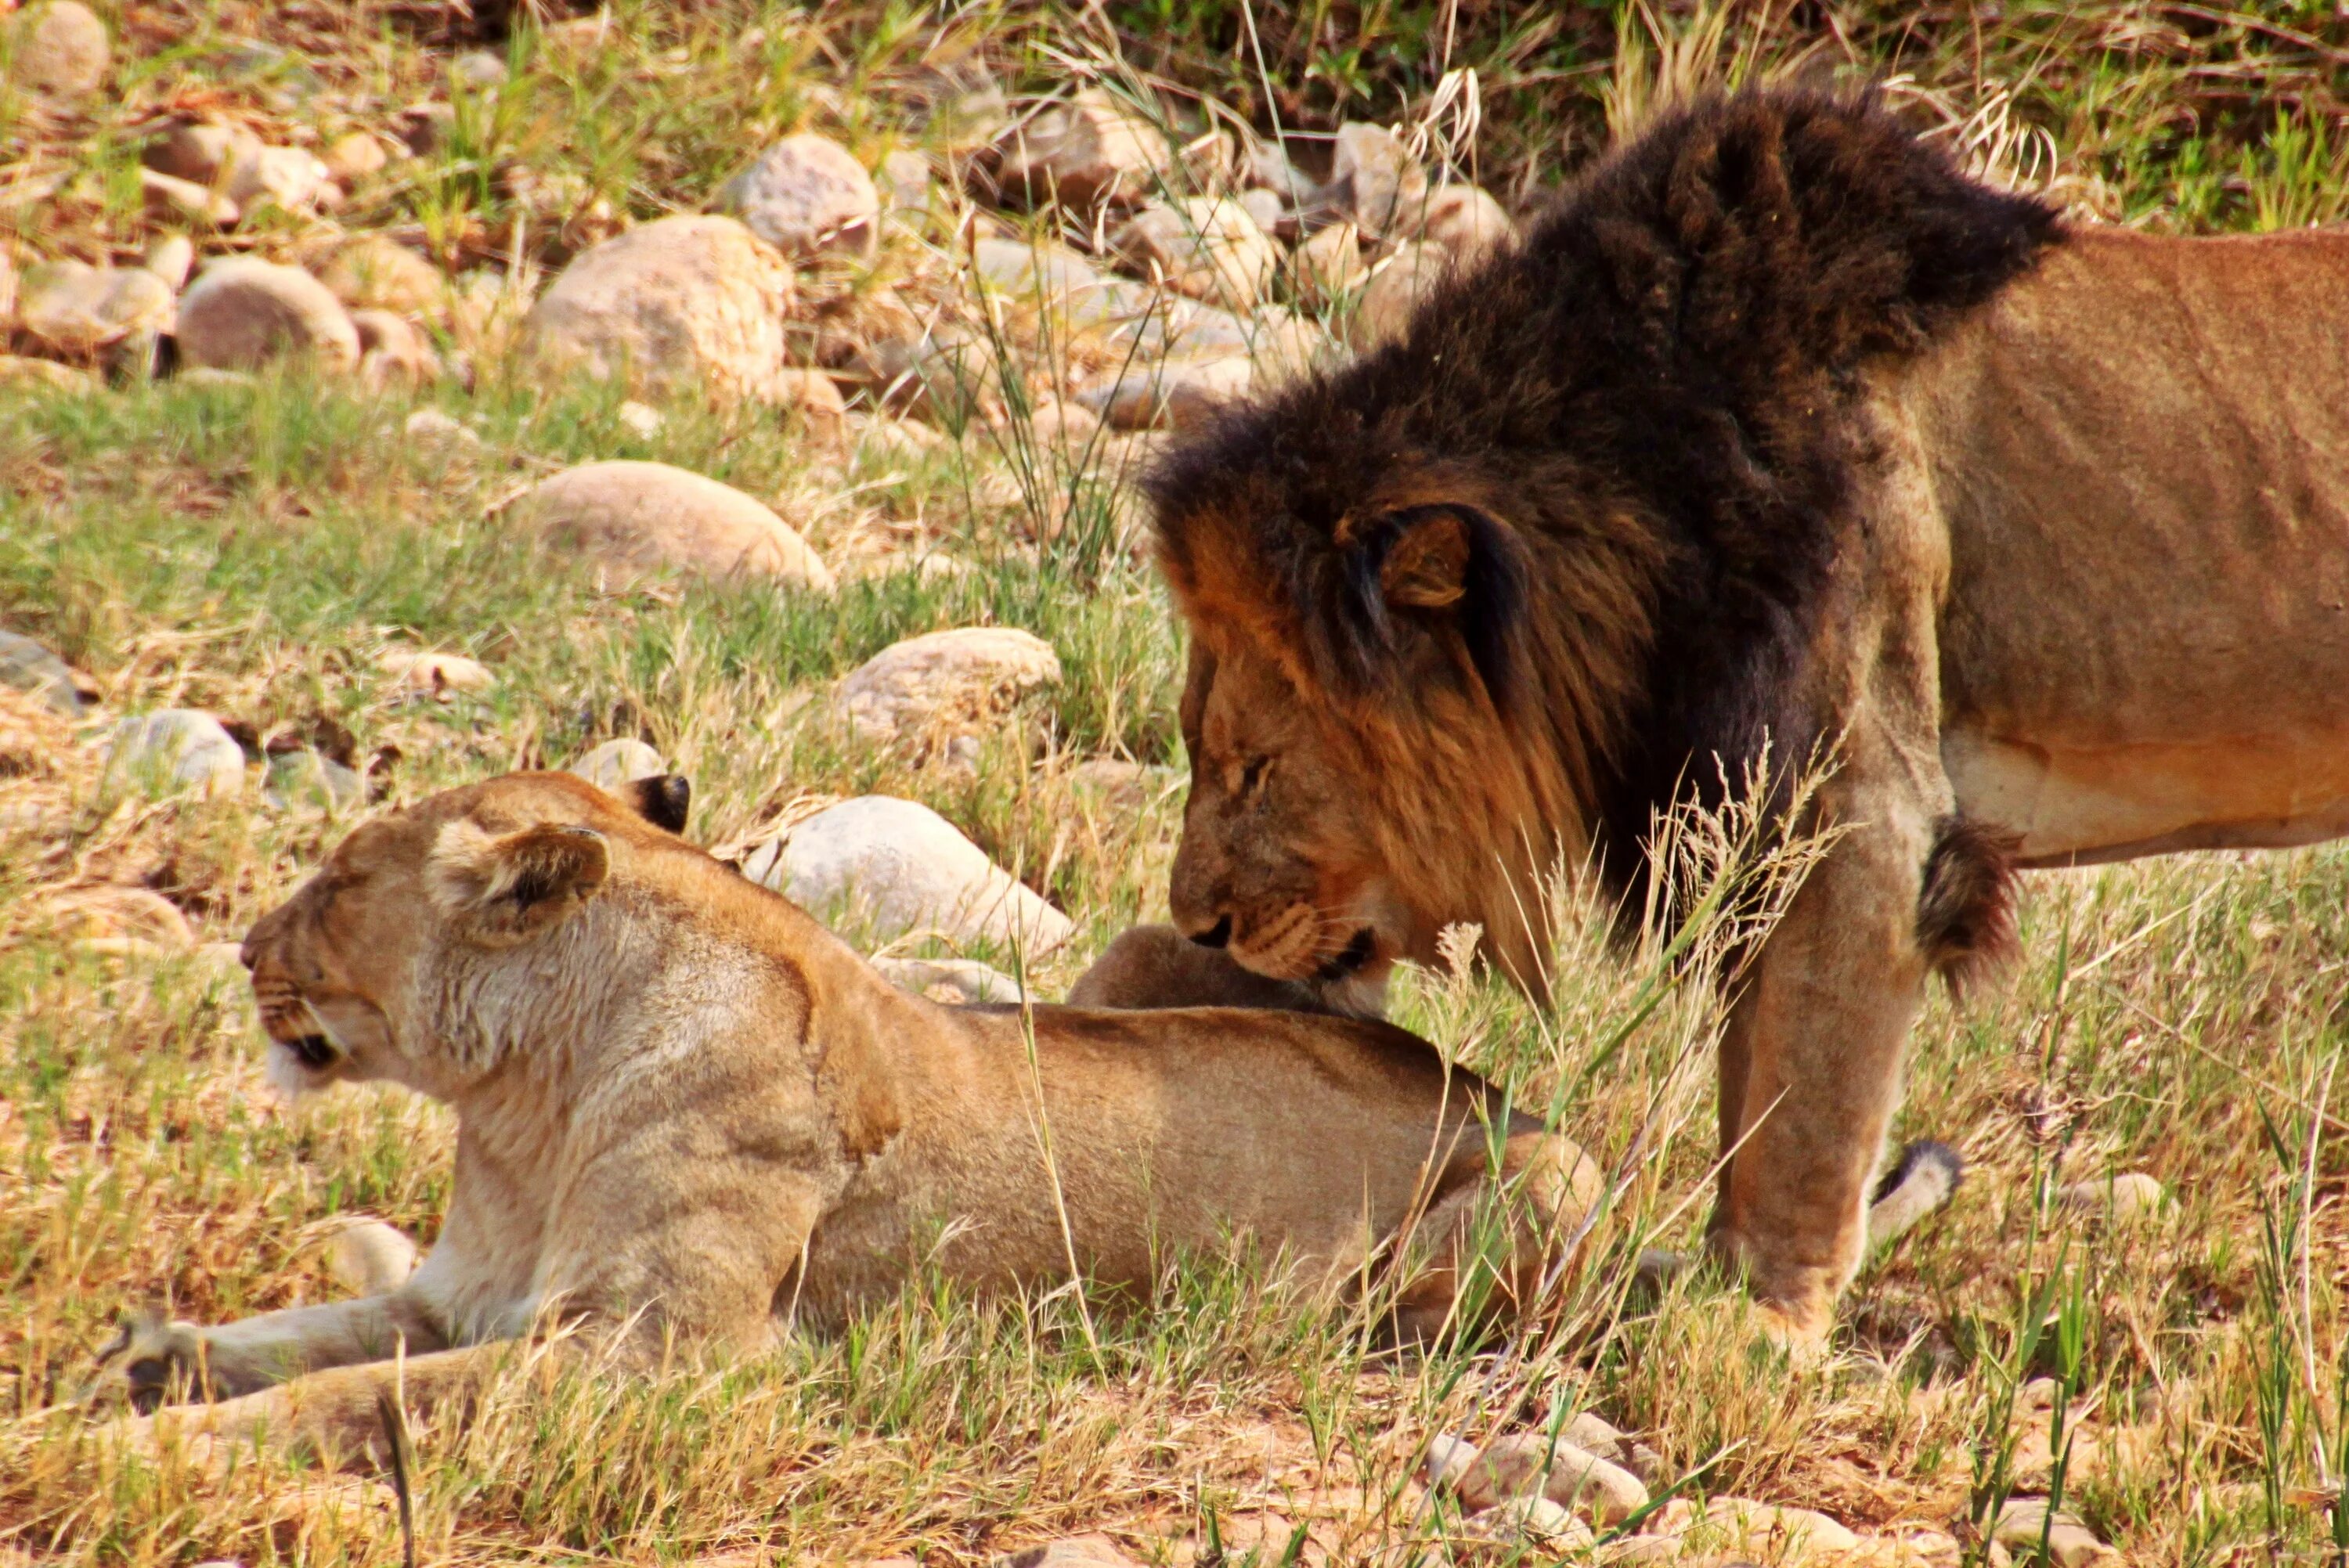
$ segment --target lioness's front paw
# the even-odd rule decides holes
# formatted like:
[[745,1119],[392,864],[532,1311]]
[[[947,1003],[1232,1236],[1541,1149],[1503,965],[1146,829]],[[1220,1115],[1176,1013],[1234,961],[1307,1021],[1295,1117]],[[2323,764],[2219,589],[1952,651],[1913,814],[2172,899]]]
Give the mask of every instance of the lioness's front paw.
[[202,1397],[204,1388],[203,1347],[200,1327],[185,1321],[167,1320],[150,1310],[124,1319],[115,1338],[98,1354],[98,1371],[89,1391],[94,1403],[126,1402],[144,1414],[163,1405]]

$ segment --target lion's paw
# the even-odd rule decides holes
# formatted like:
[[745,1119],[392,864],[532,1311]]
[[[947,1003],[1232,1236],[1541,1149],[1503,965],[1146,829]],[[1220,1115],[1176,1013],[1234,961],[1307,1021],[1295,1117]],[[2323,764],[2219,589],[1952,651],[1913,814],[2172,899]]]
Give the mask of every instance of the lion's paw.
[[185,1401],[201,1394],[203,1379],[203,1345],[199,1326],[147,1311],[124,1318],[114,1339],[98,1354],[98,1369],[89,1389],[92,1403],[128,1404],[142,1413],[150,1413],[164,1404]]

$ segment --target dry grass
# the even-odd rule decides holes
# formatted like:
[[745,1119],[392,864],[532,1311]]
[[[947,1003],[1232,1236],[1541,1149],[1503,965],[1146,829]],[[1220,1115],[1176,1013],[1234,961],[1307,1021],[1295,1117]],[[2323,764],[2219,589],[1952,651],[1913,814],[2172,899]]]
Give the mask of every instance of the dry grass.
[[[2344,1522],[2349,1238],[2336,1069],[2349,1028],[2349,857],[2322,850],[2039,876],[2023,908],[2027,963],[1961,1009],[1937,1001],[1919,1032],[1903,1131],[1957,1142],[1972,1170],[1954,1205],[1861,1278],[1835,1358],[1795,1368],[1759,1346],[1734,1286],[1700,1273],[1651,1302],[1625,1288],[1636,1247],[1696,1242],[1712,1150],[1706,991],[1654,938],[1627,958],[1574,936],[1547,1015],[1471,979],[1418,975],[1403,1016],[1559,1119],[1624,1180],[1597,1264],[1562,1285],[1550,1325],[1509,1345],[1392,1363],[1367,1353],[1359,1320],[1287,1294],[1264,1259],[1178,1259],[1154,1301],[965,1300],[923,1280],[841,1338],[638,1384],[524,1364],[471,1428],[419,1432],[415,1507],[420,1562],[665,1561],[753,1552],[780,1562],[970,1561],[1049,1536],[1101,1529],[1145,1559],[1442,1561],[1450,1525],[1410,1479],[1430,1432],[1489,1433],[1588,1408],[1645,1436],[1691,1491],[1804,1503],[1862,1529],[1944,1531],[1971,1558],[1998,1495],[2061,1484],[2070,1505],[2133,1561],[2202,1563],[2328,1553]],[[478,387],[428,397],[481,431],[481,448],[436,456],[397,438],[412,399],[324,391],[295,379],[0,401],[0,622],[57,647],[118,713],[201,705],[272,738],[347,748],[388,801],[639,734],[695,778],[698,838],[735,840],[809,797],[887,791],[933,803],[1078,919],[1080,938],[1037,977],[1054,995],[1112,933],[1160,909],[1181,799],[1170,773],[1112,798],[1071,774],[1095,756],[1172,768],[1177,649],[1161,593],[1118,539],[1092,456],[1027,455],[1016,416],[933,453],[679,405],[649,438],[619,423],[616,394],[514,383],[484,354]],[[1021,11],[621,5],[606,40],[579,58],[525,27],[507,47],[517,87],[461,109],[458,139],[334,221],[286,219],[222,242],[308,258],[354,227],[401,232],[454,267],[560,264],[598,203],[636,217],[696,207],[773,131],[812,123],[871,159],[898,144],[951,152],[947,103],[983,68],[1053,86],[1075,65],[1145,84],[1156,74],[1310,129],[1334,109],[1403,119],[1505,191],[1548,179],[1667,88],[1756,71],[1870,68],[1989,165],[2128,222],[2271,227],[2338,213],[2344,24],[2330,8],[2181,5],[1676,10],[1495,20],[1466,7],[1257,9],[1267,70],[1226,71],[1238,8],[1165,0],[1071,26]],[[294,1109],[270,1097],[242,987],[207,955],[92,941],[57,894],[93,882],[160,892],[206,941],[230,940],[299,881],[348,820],[260,801],[150,800],[107,785],[81,737],[0,708],[0,1552],[75,1563],[386,1562],[399,1547],[387,1488],[260,1458],[223,1480],[108,1458],[75,1396],[118,1314],[155,1301],[207,1320],[323,1298],[322,1224],[365,1212],[429,1241],[449,1192],[447,1119],[398,1093],[349,1091]],[[439,6],[117,5],[122,93],[76,117],[0,99],[9,186],[49,191],[0,215],[16,252],[128,259],[145,232],[125,185],[141,124],[196,105],[317,140],[439,93],[452,23]],[[586,457],[657,456],[771,497],[833,559],[866,567],[830,600],[663,584],[619,594],[518,548],[493,509],[527,480]],[[976,621],[1026,625],[1055,644],[1068,678],[992,733],[968,773],[854,744],[811,697],[896,637]],[[894,235],[874,274],[812,277],[823,311],[851,320],[884,283],[925,307],[963,299],[952,212]],[[411,701],[374,664],[392,644],[467,651],[501,677],[482,697]],[[2168,1204],[2125,1225],[2065,1207],[2064,1185],[2127,1170],[2160,1178]],[[561,212],[525,201],[514,167],[568,181]],[[946,550],[969,570],[941,579],[909,569],[914,548]],[[1020,354],[1057,351],[1015,312],[995,317]]]

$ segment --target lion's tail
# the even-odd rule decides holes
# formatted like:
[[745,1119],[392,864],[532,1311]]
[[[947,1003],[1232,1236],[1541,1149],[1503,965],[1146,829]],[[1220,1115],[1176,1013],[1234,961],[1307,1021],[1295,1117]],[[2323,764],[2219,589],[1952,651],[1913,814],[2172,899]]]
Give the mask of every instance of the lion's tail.
[[1917,937],[1930,966],[1957,992],[2007,962],[2017,951],[2013,853],[2018,841],[2011,835],[1953,815],[1937,822],[1934,841],[1926,862],[1917,911]]
[[1868,1211],[1868,1248],[1871,1253],[1888,1245],[1948,1202],[1963,1180],[1963,1161],[1954,1149],[1937,1140],[1920,1140],[1906,1146],[1894,1166],[1880,1181]]

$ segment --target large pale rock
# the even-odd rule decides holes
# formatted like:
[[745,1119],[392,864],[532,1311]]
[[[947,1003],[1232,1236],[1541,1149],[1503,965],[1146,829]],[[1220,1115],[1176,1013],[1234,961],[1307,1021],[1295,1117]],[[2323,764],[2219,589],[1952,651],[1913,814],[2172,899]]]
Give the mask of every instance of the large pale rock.
[[1309,300],[1326,304],[1339,299],[1361,285],[1369,270],[1361,253],[1359,231],[1351,222],[1340,222],[1325,227],[1302,242],[1295,252],[1295,273],[1299,287]]
[[536,357],[556,367],[583,369],[599,377],[623,376],[639,391],[667,395],[698,386],[716,397],[765,399],[774,395],[784,359],[783,324],[794,294],[791,267],[780,253],[734,218],[681,215],[646,223],[595,246],[574,261],[530,312],[522,330],[524,345]]
[[1706,1500],[1704,1511],[1692,1526],[1734,1548],[1762,1553],[1788,1563],[1830,1558],[1854,1551],[1858,1542],[1854,1532],[1832,1518],[1811,1510],[1769,1504],[1742,1498],[1716,1496]]
[[370,388],[397,384],[420,386],[437,378],[441,373],[440,360],[422,334],[403,315],[388,310],[364,309],[351,312],[351,320],[361,347],[360,375]]
[[264,145],[259,137],[243,126],[231,123],[179,119],[171,123],[146,146],[141,158],[146,167],[171,177],[208,187],[223,183],[233,168],[257,158]]
[[1363,287],[1350,323],[1352,336],[1359,346],[1372,347],[1402,337],[1419,304],[1433,293],[1455,263],[1453,257],[1440,247],[1420,242],[1397,245]]
[[49,0],[28,7],[13,23],[11,77],[17,85],[35,93],[58,98],[78,98],[96,90],[104,81],[110,64],[110,46],[107,27],[96,14],[78,0]]
[[1153,122],[1102,88],[1081,90],[1068,103],[1045,111],[1009,136],[999,176],[1003,187],[1023,192],[1032,201],[1050,201],[1081,211],[1105,205],[1134,206],[1152,197],[1174,162],[1166,138]]
[[405,1284],[418,1264],[419,1250],[409,1237],[385,1222],[362,1218],[335,1232],[326,1243],[326,1259],[330,1275],[347,1295],[360,1297],[388,1294]]
[[989,1568],[1136,1568],[1135,1562],[1105,1536],[1097,1533],[1063,1539],[996,1558]]
[[154,236],[146,246],[140,265],[158,278],[175,294],[185,283],[193,266],[194,252],[192,243],[184,234],[168,233]]
[[70,718],[80,717],[86,708],[70,669],[54,652],[36,641],[14,633],[0,630],[0,683],[32,695],[57,714]]
[[839,708],[857,733],[874,738],[891,739],[939,726],[974,726],[1007,709],[1028,692],[1061,681],[1061,665],[1050,645],[1030,633],[1011,627],[969,627],[926,634],[891,645],[843,679],[835,696]]
[[2047,1498],[2013,1498],[2004,1505],[1992,1529],[1993,1541],[2018,1554],[2037,1553],[2044,1532],[2049,1554],[2057,1568],[2092,1568],[2120,1562],[2119,1554],[2068,1513],[2057,1512],[2050,1524]]
[[874,795],[843,802],[797,824],[788,836],[751,854],[743,873],[822,915],[841,907],[871,922],[877,934],[887,936],[916,929],[934,930],[954,942],[1019,943],[1030,954],[1041,954],[1064,944],[1073,928],[1068,918],[994,863],[946,820],[916,801]]
[[168,792],[191,789],[210,798],[240,794],[246,784],[243,751],[212,715],[192,709],[169,709],[124,718],[117,724],[109,742],[107,767],[109,776],[147,789]]
[[517,504],[517,514],[559,546],[577,550],[626,571],[648,571],[672,566],[704,577],[756,577],[826,591],[834,584],[832,573],[798,533],[757,500],[714,480],[662,463],[621,459],[584,464],[545,480]]
[[1019,1005],[1025,995],[1016,980],[986,965],[969,959],[918,959],[885,956],[872,959],[874,968],[894,985],[947,1006],[998,1004]]
[[235,161],[229,172],[224,191],[246,215],[272,203],[290,212],[306,212],[318,205],[330,180],[330,170],[319,158],[303,148],[264,146],[251,157]]
[[1197,428],[1220,408],[1246,395],[1255,381],[1256,368],[1247,356],[1236,355],[1209,359],[1178,358],[1133,365],[1106,384],[1080,390],[1077,399],[1114,428],[1124,430]]
[[319,807],[333,811],[349,810],[365,802],[365,781],[352,769],[315,751],[301,748],[272,758],[264,783],[264,798],[271,805],[282,808],[303,805]]
[[2106,1219],[2119,1222],[2134,1221],[2158,1212],[2166,1194],[2159,1180],[2145,1172],[2127,1172],[2066,1185],[2059,1191],[2058,1201],[2065,1212],[2079,1217]]
[[26,269],[19,284],[17,320],[25,331],[49,347],[67,354],[86,355],[125,340],[171,332],[174,315],[172,292],[161,280],[142,267],[116,269],[66,260],[41,263]]
[[1464,263],[1478,259],[1516,236],[1516,225],[1496,200],[1478,186],[1447,183],[1432,191],[1410,228],[1416,238],[1442,248]]
[[378,669],[396,679],[404,689],[446,700],[457,694],[479,694],[495,686],[495,676],[483,664],[460,655],[395,647],[380,653],[376,662]]
[[418,315],[432,312],[442,304],[447,292],[446,279],[439,268],[419,253],[381,235],[364,236],[339,249],[320,272],[320,280],[343,304],[355,309],[375,308]]
[[640,739],[622,737],[598,744],[570,764],[566,770],[609,792],[635,780],[660,776],[667,771],[666,761],[655,748]]
[[0,388],[16,387],[69,393],[86,393],[100,390],[105,384],[90,373],[51,360],[34,356],[0,354]]
[[1334,139],[1331,181],[1326,195],[1368,235],[1382,239],[1405,230],[1415,221],[1427,197],[1426,175],[1397,138],[1384,128],[1373,124],[1348,123],[1340,127]]
[[1144,209],[1127,225],[1116,243],[1120,255],[1134,269],[1190,297],[1215,301],[1239,312],[1252,308],[1277,272],[1280,260],[1279,248],[1238,201],[1213,197],[1193,197],[1175,202],[1156,202]]
[[1546,1433],[1508,1434],[1491,1442],[1455,1486],[1464,1504],[1473,1507],[1488,1506],[1511,1497],[1537,1492],[1568,1508],[1578,1509],[1600,1524],[1618,1523],[1648,1506],[1649,1491],[1636,1476],[1611,1461],[1562,1440],[1553,1444]]
[[234,223],[241,214],[234,201],[203,184],[174,177],[155,170],[143,168],[139,172],[143,205],[149,216],[161,221],[222,228]]
[[791,254],[804,257],[828,251],[870,260],[878,247],[880,195],[867,170],[844,148],[822,136],[803,132],[782,139],[722,189],[719,201],[755,233]]
[[176,341],[184,365],[236,369],[254,369],[281,356],[309,356],[323,367],[345,371],[356,367],[360,352],[357,332],[342,305],[324,284],[303,270],[252,258],[233,258],[208,264],[180,302]]

